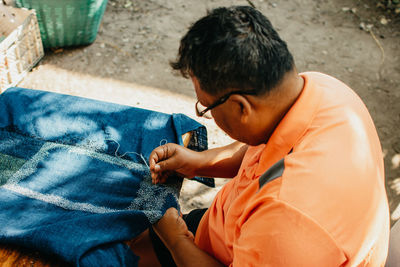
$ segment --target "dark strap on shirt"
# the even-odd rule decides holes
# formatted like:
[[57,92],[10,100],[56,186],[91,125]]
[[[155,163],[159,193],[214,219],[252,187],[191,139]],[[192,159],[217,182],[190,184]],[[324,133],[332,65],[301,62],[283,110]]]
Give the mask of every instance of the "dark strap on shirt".
[[259,189],[260,189],[267,183],[277,178],[281,177],[284,171],[285,166],[284,165],[284,158],[280,160],[271,167],[263,174],[260,176],[259,181]]

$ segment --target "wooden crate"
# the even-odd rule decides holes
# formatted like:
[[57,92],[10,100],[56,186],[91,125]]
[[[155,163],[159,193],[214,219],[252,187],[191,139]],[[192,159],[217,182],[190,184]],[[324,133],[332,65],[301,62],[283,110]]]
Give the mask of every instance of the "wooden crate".
[[44,55],[44,51],[36,16],[34,11],[22,8],[18,8],[7,6],[0,4],[0,92],[1,92],[8,88],[16,85],[39,61]]

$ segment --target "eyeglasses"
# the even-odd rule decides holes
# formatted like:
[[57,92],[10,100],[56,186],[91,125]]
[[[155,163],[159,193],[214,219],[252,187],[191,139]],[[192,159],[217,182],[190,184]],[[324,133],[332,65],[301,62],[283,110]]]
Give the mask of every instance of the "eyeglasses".
[[224,95],[214,102],[214,103],[207,107],[203,106],[198,100],[195,105],[196,113],[197,117],[203,117],[209,119],[213,118],[212,117],[211,113],[209,111],[214,108],[224,103],[228,100],[230,96],[235,94],[244,95],[255,95],[259,92],[253,91],[233,91]]

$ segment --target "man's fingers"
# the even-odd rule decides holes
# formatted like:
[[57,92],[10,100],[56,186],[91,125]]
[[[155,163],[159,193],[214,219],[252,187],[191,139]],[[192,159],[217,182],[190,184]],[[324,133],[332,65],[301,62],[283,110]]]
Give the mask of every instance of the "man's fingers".
[[179,216],[178,212],[176,208],[170,207],[172,208],[167,209],[163,216],[159,221],[154,224],[154,226],[158,227],[161,226],[161,227],[164,225],[169,225],[170,220],[175,221],[177,220]]
[[170,216],[174,218],[178,218],[179,217],[179,213],[177,209],[172,207],[168,209],[167,210],[165,214],[165,215]]
[[[175,149],[172,144],[168,144],[161,146],[154,149],[150,155],[149,160],[151,169],[158,168],[157,165],[160,165],[160,163],[165,161],[172,157],[174,155],[175,151]],[[161,167],[165,167],[165,164],[164,166]]]
[[167,171],[165,172],[164,172],[152,174],[152,180],[153,184],[164,183],[166,183],[169,178],[176,173],[172,171]]
[[154,149],[151,153],[149,158],[150,168],[151,170],[154,169],[155,166],[158,161],[163,160],[158,156],[162,154],[163,153],[159,150],[161,150],[161,147],[158,147]]
[[174,168],[173,164],[175,161],[173,157],[176,151],[172,144],[168,144],[161,146],[154,149],[150,156],[149,160],[150,164],[150,170],[153,172],[158,173],[173,169]]
[[182,155],[178,153],[180,153],[180,145],[170,143],[165,145],[158,147],[152,151],[149,158],[150,166],[150,171],[153,184],[161,183],[165,183],[170,175],[177,174],[182,177],[186,174],[179,174],[178,171],[181,167],[182,163]]
[[157,160],[153,154],[152,156],[153,152],[150,156],[149,161],[150,169],[154,169],[155,166],[158,159]]

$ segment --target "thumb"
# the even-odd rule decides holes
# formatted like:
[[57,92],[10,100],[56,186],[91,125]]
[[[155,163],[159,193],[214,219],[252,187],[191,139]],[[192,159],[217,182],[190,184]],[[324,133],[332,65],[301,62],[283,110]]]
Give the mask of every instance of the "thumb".
[[176,159],[173,157],[171,157],[169,158],[156,163],[154,167],[154,171],[157,172],[165,172],[173,170],[175,170],[176,163]]

